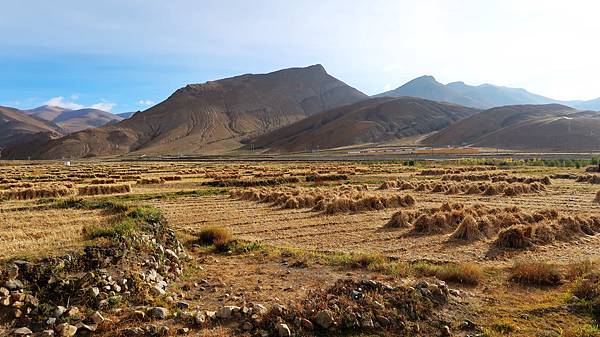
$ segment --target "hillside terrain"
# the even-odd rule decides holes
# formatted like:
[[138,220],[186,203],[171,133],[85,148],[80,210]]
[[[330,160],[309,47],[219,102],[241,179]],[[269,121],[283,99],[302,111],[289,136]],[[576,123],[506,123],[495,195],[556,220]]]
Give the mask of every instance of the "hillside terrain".
[[535,94],[521,88],[513,88],[488,84],[484,84],[476,86],[468,85],[463,82],[453,82],[445,85],[439,82],[432,76],[423,76],[412,80],[397,88],[377,95],[374,97],[400,97],[405,96],[418,97],[443,102],[448,102],[475,108],[486,109],[509,105],[538,104],[549,104],[554,103],[566,105],[573,108],[596,111],[600,110],[600,98],[594,100],[584,101],[562,101]]
[[66,133],[72,133],[91,128],[102,126],[109,123],[123,120],[123,117],[98,109],[87,108],[74,110],[53,106],[46,105],[30,110],[23,110],[24,113],[35,116],[54,123],[61,127]]
[[[51,142],[27,154],[37,158],[85,157],[96,156],[121,155],[133,152],[137,154],[171,154],[216,153],[240,147],[243,140],[267,132],[329,109],[367,99],[366,95],[329,75],[320,64],[308,67],[286,69],[267,74],[255,75],[248,74],[202,84],[189,85],[178,90],[163,102],[145,111],[137,113],[130,118],[115,124],[79,132]],[[27,152],[14,149],[11,154]]]
[[5,107],[0,107],[0,148],[4,148],[16,144],[22,144],[29,141],[34,140],[38,141],[56,138],[62,136],[63,130],[55,124],[36,117],[27,115],[16,109]]
[[600,144],[600,113],[592,112],[582,112],[562,105],[553,104],[549,105],[533,105],[511,106],[490,109],[460,121],[440,132],[428,137],[424,140],[424,144],[436,146],[457,145],[471,145],[481,147],[496,147],[519,150],[577,151],[596,150]]
[[323,112],[256,138],[245,148],[263,149],[273,151],[304,151],[312,149],[326,149],[365,143],[382,142],[410,136],[425,134],[442,129],[459,120],[475,114],[478,110],[457,105],[442,103],[411,97],[395,98],[375,98]]

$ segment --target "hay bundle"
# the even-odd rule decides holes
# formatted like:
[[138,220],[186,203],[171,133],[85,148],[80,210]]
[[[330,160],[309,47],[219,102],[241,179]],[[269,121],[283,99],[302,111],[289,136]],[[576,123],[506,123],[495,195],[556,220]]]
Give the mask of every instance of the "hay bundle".
[[407,228],[411,226],[412,226],[412,217],[408,212],[400,210],[392,215],[391,219],[388,222],[384,227],[389,228]]
[[494,243],[498,247],[505,248],[520,249],[530,248],[533,244],[532,240],[533,228],[530,226],[519,225],[515,225],[501,231],[498,236]]
[[466,194],[477,194],[481,193],[481,190],[479,186],[475,184],[472,184],[471,186],[470,184],[465,193]]
[[380,190],[387,189],[397,188],[398,186],[398,181],[385,181],[379,188]]
[[447,232],[450,227],[448,224],[446,217],[442,212],[436,212],[434,215],[422,214],[415,220],[413,227],[413,232],[417,233],[426,234],[439,234]]
[[127,184],[123,185],[95,185],[83,186],[78,188],[78,195],[86,195],[84,196],[99,195],[114,194],[123,193],[127,193],[131,192],[131,186]]
[[466,215],[457,228],[452,234],[450,238],[455,240],[474,241],[482,239],[484,236],[480,230],[477,222],[474,217],[470,215]]
[[142,185],[155,184],[161,184],[166,183],[164,182],[166,181],[161,178],[141,178],[136,181],[136,184]]

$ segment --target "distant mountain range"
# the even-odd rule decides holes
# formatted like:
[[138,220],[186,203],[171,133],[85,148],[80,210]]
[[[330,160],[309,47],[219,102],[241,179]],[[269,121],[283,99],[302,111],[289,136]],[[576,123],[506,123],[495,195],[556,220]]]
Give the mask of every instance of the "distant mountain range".
[[550,104],[554,103],[566,105],[575,108],[585,110],[592,110],[596,111],[600,110],[600,98],[588,101],[563,101],[557,100],[531,93],[524,89],[499,86],[490,84],[486,84],[475,86],[468,85],[463,82],[453,82],[445,85],[439,82],[433,76],[423,76],[412,80],[401,86],[393,90],[376,95],[374,97],[396,97],[409,96],[422,98],[436,101],[453,103],[465,106],[483,109],[509,105],[532,104]]
[[28,115],[17,109],[5,107],[0,107],[0,148],[5,148],[10,146],[19,145],[35,140],[47,140],[62,137],[64,132],[58,125],[35,116]]
[[53,106],[46,105],[30,110],[23,110],[24,114],[32,115],[54,123],[67,133],[73,133],[87,129],[101,126],[111,122],[120,121],[124,119],[123,117],[101,110],[88,108],[74,110]]
[[178,90],[166,100],[147,110],[136,113],[130,118],[117,123],[83,131],[55,140],[35,149],[18,147],[8,151],[13,157],[59,158],[124,155],[129,153],[140,154],[201,154],[220,153],[241,147],[245,140],[300,120],[329,109],[367,99],[368,96],[329,75],[320,64],[303,68],[292,68],[259,75],[248,74],[206,83],[189,85]]
[[417,78],[394,90],[370,97],[328,74],[320,64],[303,68],[289,68],[265,74],[249,74],[198,84],[191,84],[177,90],[166,100],[146,110],[119,116],[93,109],[71,110],[48,106],[25,111],[8,108],[0,108],[0,146],[3,158],[22,159],[30,158],[43,159],[105,157],[129,155],[208,155],[252,152],[285,153],[331,149],[366,144],[394,144],[401,142],[422,146],[465,146],[540,151],[600,151],[600,111],[600,100],[560,102],[519,89],[490,85],[470,86],[460,82],[443,85],[430,76]]

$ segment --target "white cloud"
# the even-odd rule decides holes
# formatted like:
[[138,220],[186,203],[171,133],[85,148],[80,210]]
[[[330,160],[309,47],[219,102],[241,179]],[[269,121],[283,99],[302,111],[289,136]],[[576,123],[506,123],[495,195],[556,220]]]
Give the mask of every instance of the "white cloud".
[[144,105],[149,106],[157,104],[153,101],[149,100],[142,100],[144,99],[138,101],[139,106],[140,105]]
[[78,94],[74,94],[70,96],[71,100],[75,100],[79,99],[79,95]]
[[59,107],[67,109],[76,110],[82,109],[87,107],[88,108],[97,109],[105,111],[110,111],[118,104],[107,102],[101,102],[97,103],[87,106],[72,101],[76,99],[80,96],[75,95],[71,95],[71,100],[66,99],[62,96],[53,97],[44,103],[46,105]]
[[116,103],[104,102],[100,102],[102,103],[97,103],[90,106],[90,108],[95,109],[106,111],[110,112],[117,104]]
[[54,97],[44,103],[46,105],[54,106],[69,109],[75,110],[84,108],[84,106],[79,104],[72,101],[67,100],[62,96],[57,96],[59,97]]
[[390,84],[385,84],[383,88],[383,91],[386,92],[392,90],[392,85]]

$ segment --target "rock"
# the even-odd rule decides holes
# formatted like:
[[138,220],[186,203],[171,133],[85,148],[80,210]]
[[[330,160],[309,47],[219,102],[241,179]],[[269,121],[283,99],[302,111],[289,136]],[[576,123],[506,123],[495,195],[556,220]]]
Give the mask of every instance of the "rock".
[[216,317],[217,317],[221,319],[230,319],[233,313],[239,312],[241,308],[236,306],[223,306],[218,312],[217,310]]
[[253,307],[253,312],[259,315],[264,315],[268,313],[268,310],[264,305],[260,304],[254,304]]
[[158,331],[158,335],[161,336],[167,336],[169,334],[170,328],[167,326],[161,326]]
[[176,307],[180,309],[188,309],[189,307],[189,303],[188,303],[184,301],[179,301],[176,303]]
[[58,318],[62,316],[67,310],[64,306],[57,306],[55,310],[53,312],[52,317]]
[[19,290],[23,288],[24,287],[22,282],[21,281],[16,279],[12,279],[5,282],[4,286],[10,290]]
[[10,295],[10,291],[6,288],[2,287],[0,287],[0,296],[5,297],[6,297]]
[[165,255],[167,255],[170,260],[178,261],[179,259],[178,255],[173,251],[169,249],[166,249],[165,251]]
[[418,289],[427,288],[429,287],[429,283],[426,281],[422,281],[418,283],[415,286],[415,288],[420,288]]
[[90,291],[92,296],[94,297],[98,297],[100,293],[100,289],[97,287],[92,287]]
[[305,329],[308,330],[313,330],[313,323],[309,320],[305,318],[301,318],[303,319],[300,319],[300,326]]
[[315,323],[322,328],[327,329],[334,325],[335,323],[332,312],[328,310],[323,310],[318,312],[315,318]]
[[278,304],[274,304],[271,308],[272,312],[277,315],[282,315],[284,312],[285,311],[285,307],[282,305]]
[[60,337],[71,337],[76,335],[77,331],[77,327],[69,324],[67,323],[62,323],[57,326],[57,331]]
[[97,327],[97,325],[95,324],[85,324],[81,322],[76,325],[76,326],[78,330],[76,331],[84,332],[82,331],[92,332],[96,331]]
[[177,330],[177,334],[181,335],[188,334],[190,330],[189,328],[183,327],[184,328],[180,328]]
[[47,325],[53,325],[55,324],[57,319],[55,317],[51,317],[47,319],[46,322]]
[[200,325],[204,324],[204,323],[206,320],[206,315],[200,312],[197,312],[194,316],[194,320],[195,324]]
[[206,317],[208,317],[210,319],[215,319],[216,317],[216,312],[214,311],[206,311]]
[[449,293],[454,296],[459,297],[461,297],[461,291],[457,289],[449,289]]
[[163,288],[157,285],[151,288],[151,294],[154,296],[161,296],[165,294],[166,292]]
[[154,307],[150,309],[149,308],[148,315],[149,317],[157,319],[166,319],[169,315],[169,310],[163,307]]
[[291,332],[287,324],[280,323],[276,325],[276,328],[278,332],[278,336],[281,337],[291,337]]
[[100,312],[96,311],[90,316],[90,320],[94,323],[96,324],[100,324],[104,322],[105,320],[105,319]]
[[54,330],[42,330],[44,331],[40,332],[39,337],[54,337],[55,335],[55,334]]
[[33,333],[29,328],[25,327],[20,327],[22,328],[15,329],[13,332],[14,335],[19,336],[31,335]]
[[80,311],[78,307],[73,307],[67,311],[67,317],[74,318],[80,317],[79,316]]
[[441,332],[441,336],[445,337],[449,337],[451,336],[451,332],[449,327],[446,324],[444,327],[443,325]]

